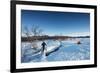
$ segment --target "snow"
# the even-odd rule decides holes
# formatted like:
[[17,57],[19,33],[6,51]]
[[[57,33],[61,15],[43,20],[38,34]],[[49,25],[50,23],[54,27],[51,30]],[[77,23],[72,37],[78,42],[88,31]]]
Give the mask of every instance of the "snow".
[[[88,38],[79,38],[79,39],[81,42],[81,44],[76,44],[76,40],[66,40],[59,42],[60,41],[48,40],[45,41],[47,45],[46,48],[45,52],[43,53],[41,53],[41,45],[42,41],[39,41],[37,42],[38,46],[36,50],[36,48],[34,49],[30,47],[32,46],[31,43],[26,43],[28,42],[24,43],[22,41],[22,49],[21,47],[22,53],[21,58],[22,58],[21,62],[23,63],[36,62],[43,62],[47,61],[45,62],[56,61],[65,61],[80,60],[89,60],[90,58],[90,39]],[[51,53],[50,54],[46,56],[47,53]]]

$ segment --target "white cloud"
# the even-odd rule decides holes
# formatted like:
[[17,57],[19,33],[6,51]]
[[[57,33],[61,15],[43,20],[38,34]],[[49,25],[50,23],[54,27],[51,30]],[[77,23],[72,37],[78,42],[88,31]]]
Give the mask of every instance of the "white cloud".
[[77,33],[70,33],[66,35],[69,36],[89,36],[90,34],[90,32],[84,32],[80,33],[76,32]]

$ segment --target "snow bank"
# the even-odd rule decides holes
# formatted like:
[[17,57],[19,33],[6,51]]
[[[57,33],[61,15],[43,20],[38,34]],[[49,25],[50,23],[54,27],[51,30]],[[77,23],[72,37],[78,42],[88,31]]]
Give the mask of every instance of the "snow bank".
[[[42,56],[43,54],[41,53],[42,47],[41,44],[42,44],[42,41],[33,42],[33,43],[22,43],[22,53],[21,53],[22,55],[21,56],[22,57],[22,62],[28,62],[31,61],[32,58],[37,57],[37,56]],[[45,53],[47,55],[58,49],[60,45],[60,42],[59,41],[45,41],[47,44]],[[35,45],[33,48],[33,44]],[[50,42],[52,42],[51,44]],[[31,58],[31,59],[30,58]]]

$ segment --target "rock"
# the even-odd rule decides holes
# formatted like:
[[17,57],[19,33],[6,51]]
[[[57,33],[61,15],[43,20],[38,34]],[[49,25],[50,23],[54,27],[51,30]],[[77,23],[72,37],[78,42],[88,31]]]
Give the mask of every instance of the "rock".
[[77,41],[77,44],[81,44],[81,42],[79,41]]

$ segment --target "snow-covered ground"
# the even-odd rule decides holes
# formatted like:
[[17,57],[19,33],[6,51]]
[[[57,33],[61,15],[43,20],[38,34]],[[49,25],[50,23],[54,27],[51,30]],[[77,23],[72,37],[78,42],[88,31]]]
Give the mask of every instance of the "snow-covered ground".
[[47,50],[45,52],[49,51],[48,52],[55,50],[56,48],[57,50],[51,53],[47,56],[46,57],[45,53],[41,53],[41,47],[42,49],[41,45],[42,41],[39,41],[37,42],[38,44],[37,43],[38,47],[36,48],[32,48],[32,44],[31,43],[27,43],[26,41],[26,43],[22,43],[21,53],[22,51],[21,57],[21,61],[22,63],[35,62],[39,62],[48,61],[46,62],[55,61],[63,61],[78,60],[86,60],[90,59],[90,39],[88,38],[79,38],[81,39],[77,39],[81,41],[81,44],[76,44],[76,40],[66,40],[59,42],[60,41],[48,40],[45,41],[47,45],[46,48]]

